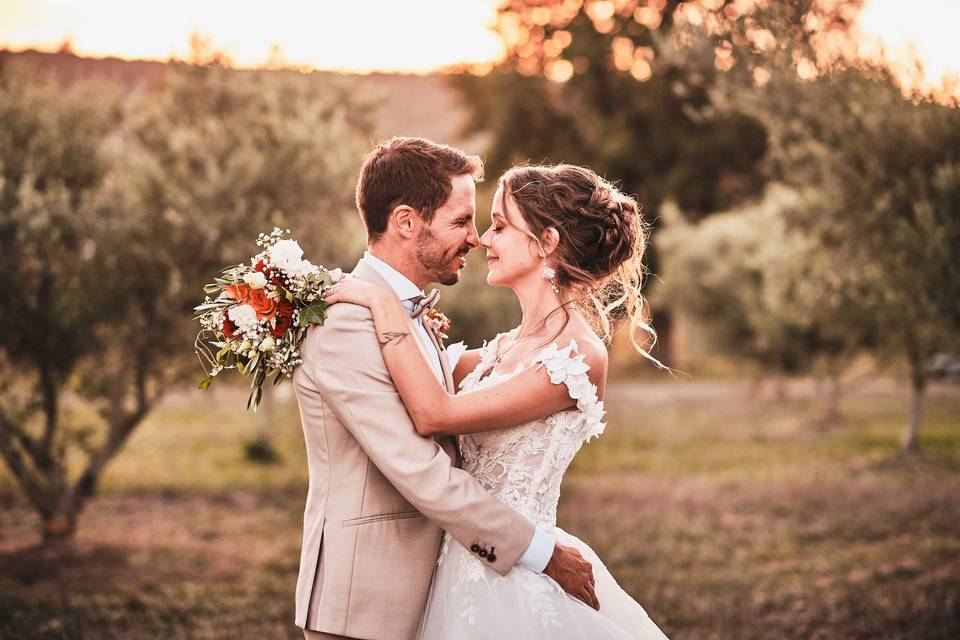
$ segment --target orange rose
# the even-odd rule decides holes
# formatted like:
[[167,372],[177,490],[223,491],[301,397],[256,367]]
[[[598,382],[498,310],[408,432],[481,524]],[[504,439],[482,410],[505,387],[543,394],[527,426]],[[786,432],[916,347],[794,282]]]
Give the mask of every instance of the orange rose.
[[245,284],[238,284],[227,287],[226,291],[228,296],[242,303],[250,305],[256,312],[258,319],[268,319],[274,316],[277,311],[277,301],[268,297],[265,289],[253,289]]
[[252,289],[249,293],[246,303],[253,307],[257,314],[258,319],[267,319],[271,318],[276,314],[277,308],[277,304],[276,300],[269,298],[264,289]]
[[235,300],[242,301],[246,301],[249,296],[251,289],[247,284],[235,284],[226,288],[226,292],[229,297]]

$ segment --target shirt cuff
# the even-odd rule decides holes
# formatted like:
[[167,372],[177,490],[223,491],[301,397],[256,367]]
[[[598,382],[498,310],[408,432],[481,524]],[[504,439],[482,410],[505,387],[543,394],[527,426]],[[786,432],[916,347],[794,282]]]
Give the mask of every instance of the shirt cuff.
[[556,541],[552,535],[537,527],[529,545],[517,563],[537,573],[542,573],[549,562],[553,554]]

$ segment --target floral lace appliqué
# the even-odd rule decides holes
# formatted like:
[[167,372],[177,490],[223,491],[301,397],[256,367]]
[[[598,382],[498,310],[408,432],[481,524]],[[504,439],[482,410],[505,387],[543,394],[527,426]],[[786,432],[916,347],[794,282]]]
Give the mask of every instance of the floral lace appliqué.
[[546,367],[550,379],[553,384],[566,384],[571,398],[577,401],[577,407],[583,414],[584,423],[587,427],[586,442],[603,433],[605,425],[602,421],[605,412],[603,402],[598,400],[596,385],[591,382],[587,374],[589,367],[583,354],[573,355],[578,349],[576,341],[572,339],[568,346],[562,349],[553,343],[541,351],[532,362],[539,367]]
[[[556,512],[563,475],[582,444],[604,432],[604,406],[587,374],[589,367],[574,340],[563,348],[554,343],[538,352],[530,366],[545,368],[552,384],[564,384],[577,406],[512,428],[464,436],[462,443],[464,466],[488,491],[547,531],[552,531],[556,524]],[[468,585],[480,580],[492,583],[501,580],[518,580],[527,593],[530,611],[538,616],[544,627],[556,627],[560,624],[550,591],[560,589],[555,583],[523,567],[514,567],[504,576],[499,575],[458,545],[454,554],[451,540],[446,536],[438,563],[459,562],[457,577],[452,590],[468,596],[460,613],[472,624],[476,614]],[[460,389],[465,392],[485,386],[512,374],[493,371],[497,343],[506,334],[499,334],[482,348],[479,365],[462,380]]]

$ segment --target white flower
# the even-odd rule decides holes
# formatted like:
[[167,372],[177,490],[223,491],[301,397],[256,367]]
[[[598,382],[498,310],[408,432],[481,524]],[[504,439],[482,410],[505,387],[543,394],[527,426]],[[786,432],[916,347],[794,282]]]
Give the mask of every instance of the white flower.
[[275,243],[268,251],[271,264],[274,266],[290,273],[301,265],[303,253],[303,251],[297,241],[290,239],[284,239]]
[[336,268],[328,272],[333,282],[338,282],[342,276],[342,269]]
[[289,276],[293,277],[300,276],[305,276],[317,268],[313,264],[306,260],[302,260],[293,264],[285,269]]
[[243,304],[231,308],[227,313],[230,320],[234,322],[241,331],[245,332],[249,329],[257,324],[257,315],[255,309],[251,306],[247,304]]
[[244,274],[243,281],[253,289],[261,289],[265,287],[267,283],[266,277],[263,273],[257,271],[251,272]]
[[259,345],[258,350],[262,352],[272,351],[276,348],[276,344],[272,336],[267,336],[261,341]]

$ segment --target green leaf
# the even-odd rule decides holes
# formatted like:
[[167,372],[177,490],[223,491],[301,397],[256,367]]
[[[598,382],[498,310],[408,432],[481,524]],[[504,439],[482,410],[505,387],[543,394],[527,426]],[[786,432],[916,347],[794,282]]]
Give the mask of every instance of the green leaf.
[[262,390],[260,387],[256,387],[251,393],[247,404],[247,410],[252,410],[256,412],[261,400],[262,396]]
[[326,318],[326,309],[329,304],[325,301],[321,300],[313,303],[300,311],[300,322],[304,325],[309,325],[313,324],[322,325]]
[[199,382],[198,389],[204,390],[208,388],[214,379],[212,375],[207,375]]
[[194,307],[194,311],[200,312],[218,308],[224,306],[223,303],[217,302],[210,302]]

